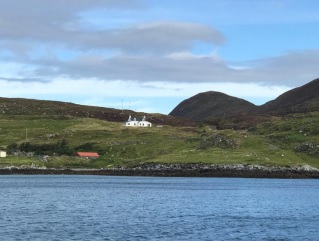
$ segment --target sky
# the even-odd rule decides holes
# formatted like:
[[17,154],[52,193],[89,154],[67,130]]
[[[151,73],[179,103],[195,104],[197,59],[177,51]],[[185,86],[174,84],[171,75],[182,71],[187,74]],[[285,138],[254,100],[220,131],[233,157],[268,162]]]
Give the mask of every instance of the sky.
[[132,110],[136,111],[167,114],[182,101],[200,92],[217,91],[249,101],[259,106],[293,88],[301,86],[319,77],[319,1],[315,0],[199,0],[54,0],[0,0],[0,97],[23,98],[64,101],[79,104]]

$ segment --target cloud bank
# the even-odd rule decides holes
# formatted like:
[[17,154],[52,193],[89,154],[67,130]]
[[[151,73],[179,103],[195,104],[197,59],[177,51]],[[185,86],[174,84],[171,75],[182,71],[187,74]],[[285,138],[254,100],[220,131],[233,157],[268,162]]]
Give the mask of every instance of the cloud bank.
[[[0,83],[8,88],[18,84],[33,83],[38,91],[41,85],[46,90],[50,85],[57,95],[60,91],[72,92],[76,81],[80,87],[84,82],[88,85],[93,84],[106,88],[107,84],[114,89],[107,94],[120,96],[124,93],[118,90],[118,86],[143,91],[147,86],[157,90],[150,93],[157,96],[165,95],[178,96],[179,90],[184,90],[186,95],[188,87],[198,85],[203,89],[230,83],[235,87],[241,84],[246,86],[251,85],[268,87],[282,86],[281,90],[286,90],[286,87],[296,87],[318,77],[319,49],[305,49],[286,52],[276,56],[236,62],[222,57],[219,50],[227,47],[229,39],[221,30],[211,24],[200,21],[187,21],[172,18],[160,19],[153,19],[145,13],[151,11],[151,1],[127,0],[70,0],[66,1],[32,0],[26,1],[12,0],[8,1],[0,0]],[[280,9],[288,3],[284,1],[278,2],[271,1],[269,8]],[[245,7],[249,1],[240,4],[241,16]],[[2,88],[0,95],[10,95]],[[216,9],[224,6],[216,1]],[[168,86],[175,91],[162,88]],[[243,51],[250,48],[243,45]]]

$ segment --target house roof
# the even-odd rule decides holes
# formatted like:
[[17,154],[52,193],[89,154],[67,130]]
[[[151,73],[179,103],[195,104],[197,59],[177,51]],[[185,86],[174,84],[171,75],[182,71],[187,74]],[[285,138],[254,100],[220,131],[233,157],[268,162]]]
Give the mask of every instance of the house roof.
[[142,123],[151,123],[151,122],[143,120],[138,122]]
[[99,157],[99,154],[95,152],[77,152],[76,155],[82,157]]

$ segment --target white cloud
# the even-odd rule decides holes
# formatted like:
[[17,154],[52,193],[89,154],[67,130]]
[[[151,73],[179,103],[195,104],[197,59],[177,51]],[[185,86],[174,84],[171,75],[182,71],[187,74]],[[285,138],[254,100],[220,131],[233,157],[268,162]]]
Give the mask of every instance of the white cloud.
[[317,67],[319,64],[319,50],[308,50],[297,52],[289,53],[285,55],[272,58],[253,61],[235,65],[230,65],[215,56],[197,56],[190,53],[174,53],[169,56],[116,56],[108,58],[97,56],[84,56],[68,61],[42,61],[42,64],[34,71],[33,75],[45,77],[46,79],[53,78],[60,76],[66,76],[72,79],[91,78],[107,81],[115,79],[120,79],[124,81],[129,81],[134,80],[141,83],[158,81],[162,81],[172,83],[212,83],[227,82],[238,83],[249,83],[253,82],[268,85],[284,85],[294,87],[304,84],[318,77]]
[[[156,97],[167,98],[176,97],[187,98],[197,93],[212,90],[243,98],[274,98],[289,88],[300,86],[318,77],[319,49],[304,49],[265,59],[248,60],[244,62],[232,63],[218,54],[221,48],[227,48],[227,35],[215,28],[211,22],[200,18],[187,20],[175,18],[173,12],[165,14],[165,18],[152,18],[146,9],[149,3],[143,0],[78,0],[58,1],[36,0],[22,1],[16,0],[0,1],[0,81],[1,85],[0,96],[38,98],[49,97],[78,99],[84,104],[108,105],[106,97],[136,97],[151,98]],[[223,20],[232,27],[244,24],[261,23],[294,22],[301,18],[305,22],[318,20],[318,15],[314,16],[313,11],[306,8],[301,10],[302,16],[287,12],[287,8],[299,5],[298,1],[272,1],[267,4],[249,0],[235,2],[228,1],[204,1],[195,5],[194,17],[199,12],[209,18]],[[99,23],[90,20],[98,10],[99,14]],[[141,109],[153,109],[140,103],[135,106]],[[130,23],[127,13],[136,20]],[[281,17],[283,11],[288,20]],[[194,4],[189,2],[185,3],[188,7]],[[171,2],[172,9],[178,7]],[[116,25],[119,21],[126,24]],[[264,43],[255,43],[261,46]]]
[[[140,83],[159,81],[170,83],[258,83],[266,85],[284,85],[294,87],[305,83],[317,77],[317,67],[319,63],[319,49],[294,52],[268,59],[261,59],[244,63],[230,64],[215,52],[211,53],[211,49],[224,43],[226,38],[221,32],[209,25],[204,24],[171,20],[164,20],[137,24],[119,28],[114,27],[101,30],[80,28],[84,20],[80,15],[84,12],[100,8],[108,9],[113,8],[131,8],[139,6],[146,2],[136,1],[73,0],[55,3],[46,1],[34,0],[22,3],[17,0],[13,0],[7,5],[0,1],[0,34],[2,39],[0,45],[6,54],[1,60],[5,67],[0,67],[0,78],[9,81],[53,81],[62,77],[73,80],[94,79],[108,82],[115,79],[129,82],[133,80]],[[211,45],[210,52],[198,54],[193,53],[193,46],[200,42]],[[236,9],[241,9],[247,7],[251,1],[237,3]],[[227,1],[220,6],[231,4]],[[65,28],[66,25],[79,27]],[[260,4],[255,3],[256,7],[260,8]],[[106,15],[104,22],[108,20]]]
[[[89,102],[83,104],[92,104],[98,102],[102,99],[108,97],[116,97],[120,98],[135,97],[139,97],[143,98],[150,97],[170,97],[174,96],[189,97],[200,92],[211,91],[219,91],[234,96],[241,96],[242,98],[256,96],[274,98],[285,91],[286,91],[290,88],[283,86],[265,86],[254,83],[241,84],[235,83],[202,83],[198,84],[194,83],[179,83],[157,82],[152,82],[142,85],[134,81],[126,81],[116,80],[107,82],[95,80],[89,80],[84,79],[80,80],[61,79],[46,83],[36,82],[26,82],[17,84],[17,82],[11,82],[0,80],[1,86],[0,95],[4,97],[29,97],[42,95],[42,96],[46,95],[83,96],[91,97]],[[135,101],[130,104],[133,106],[141,103]]]

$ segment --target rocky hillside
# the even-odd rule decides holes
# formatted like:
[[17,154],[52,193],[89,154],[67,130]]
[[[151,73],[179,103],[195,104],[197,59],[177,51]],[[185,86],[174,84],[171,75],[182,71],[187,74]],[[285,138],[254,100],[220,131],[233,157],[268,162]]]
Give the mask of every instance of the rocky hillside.
[[218,92],[209,91],[209,92],[200,93],[182,102],[176,107],[173,110],[170,114],[171,116],[188,118],[199,121],[226,117],[229,119],[238,116],[245,117],[244,119],[250,116],[267,115],[279,115],[295,113],[303,113],[311,111],[319,111],[319,79],[315,79],[306,85],[293,89],[281,95],[276,99],[261,106],[257,106],[247,101]]
[[129,115],[136,117],[146,116],[148,120],[155,124],[177,126],[190,126],[195,125],[193,121],[171,116],[159,114],[151,114],[139,112],[134,112],[130,110],[120,110],[116,109],[99,107],[80,105],[71,103],[55,101],[49,101],[18,98],[0,98],[0,115],[8,116],[17,115],[31,115],[52,117],[61,119],[69,117],[85,117],[117,122],[123,122],[127,120]]
[[219,92],[210,91],[208,92],[200,93],[190,98],[183,101],[176,107],[173,110],[169,115],[177,117],[181,117],[188,118],[196,120],[202,120],[208,118],[212,116],[217,117],[221,117],[239,114],[249,112],[257,106],[249,102],[242,99],[230,96]]

